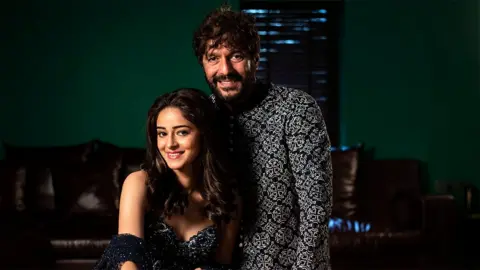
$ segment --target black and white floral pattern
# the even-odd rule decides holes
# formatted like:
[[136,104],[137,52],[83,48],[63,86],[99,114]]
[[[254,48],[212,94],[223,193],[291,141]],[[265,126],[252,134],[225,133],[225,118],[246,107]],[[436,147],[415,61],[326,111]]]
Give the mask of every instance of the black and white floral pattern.
[[235,161],[241,171],[241,186],[244,203],[244,217],[241,243],[243,257],[241,261],[241,268],[246,270],[271,269],[279,270],[286,269],[330,269],[328,224],[332,205],[332,171],[329,140],[325,124],[319,107],[314,99],[305,92],[272,84],[260,101],[249,109],[230,116],[229,128]]

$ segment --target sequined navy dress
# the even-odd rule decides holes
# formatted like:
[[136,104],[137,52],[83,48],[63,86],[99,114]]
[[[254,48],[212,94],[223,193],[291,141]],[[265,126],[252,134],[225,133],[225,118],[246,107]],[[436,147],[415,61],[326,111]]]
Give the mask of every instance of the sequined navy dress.
[[223,270],[230,269],[228,266],[215,264],[214,258],[217,246],[216,226],[212,225],[200,231],[188,240],[184,241],[178,239],[173,229],[161,219],[158,219],[154,222],[146,222],[145,235],[145,240],[129,234],[121,234],[114,236],[109,245],[100,259],[93,268],[95,270],[113,270],[119,269],[122,264],[127,261],[132,261],[142,270],[193,270],[197,268],[208,270]]

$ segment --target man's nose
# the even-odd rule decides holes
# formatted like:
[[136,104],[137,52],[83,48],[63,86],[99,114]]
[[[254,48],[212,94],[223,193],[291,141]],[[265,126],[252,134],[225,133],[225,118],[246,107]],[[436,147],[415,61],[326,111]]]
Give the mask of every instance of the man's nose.
[[233,69],[233,67],[231,63],[228,59],[224,57],[224,58],[221,59],[219,68],[218,73],[223,75],[227,75],[230,74]]

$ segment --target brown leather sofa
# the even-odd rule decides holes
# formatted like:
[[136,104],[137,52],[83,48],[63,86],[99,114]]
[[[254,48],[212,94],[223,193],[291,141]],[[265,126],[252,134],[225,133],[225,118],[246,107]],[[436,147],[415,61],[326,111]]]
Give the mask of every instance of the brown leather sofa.
[[406,159],[390,159],[376,160],[372,149],[366,150],[361,146],[332,150],[332,161],[334,174],[333,187],[333,203],[331,235],[330,241],[333,266],[353,266],[356,270],[363,266],[367,269],[387,266],[404,267],[408,269],[414,266],[429,265],[444,265],[450,262],[455,247],[457,218],[454,197],[450,195],[427,195],[423,190],[427,189],[423,185],[428,173],[426,166],[418,160]]
[[[10,235],[9,240],[0,243],[0,253],[7,257],[7,261],[16,264],[10,267],[29,265],[40,267],[39,262],[24,257],[25,250],[35,254],[42,253],[53,260],[80,259],[93,259],[98,258],[117,229],[118,206],[121,183],[130,172],[138,169],[144,157],[144,149],[120,148],[108,143],[95,140],[78,145],[57,147],[18,147],[4,143],[5,159],[0,162],[0,227],[4,233]],[[38,239],[48,239],[50,246],[37,247]],[[37,240],[24,236],[34,234]],[[42,263],[48,267],[48,261]],[[2,250],[11,251],[7,253]]]
[[[32,264],[39,268],[40,260],[36,259],[29,260],[25,257],[41,254],[45,265],[56,260],[77,259],[97,259],[117,229],[117,216],[120,190],[122,182],[129,173],[139,168],[144,156],[144,149],[123,148],[97,140],[82,144],[58,147],[19,147],[4,143],[5,159],[0,162],[0,226],[5,234],[10,235],[0,245],[0,254],[9,254],[8,261],[20,260],[25,264]],[[331,252],[334,265],[359,265],[366,262],[379,262],[386,258],[412,256],[416,258],[427,250],[435,256],[447,250],[453,237],[454,204],[452,196],[424,196],[421,191],[422,166],[420,162],[413,160],[374,160],[359,146],[345,149],[332,149],[332,157],[334,172],[334,204],[331,226]]]

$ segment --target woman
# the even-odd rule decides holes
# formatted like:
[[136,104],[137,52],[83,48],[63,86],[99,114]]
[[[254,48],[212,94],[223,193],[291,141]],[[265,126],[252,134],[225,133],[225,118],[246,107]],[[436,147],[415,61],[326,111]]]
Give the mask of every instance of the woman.
[[108,247],[93,269],[119,269],[123,270],[138,269],[226,269],[231,262],[239,227],[240,205],[234,186],[233,178],[225,162],[224,150],[215,131],[215,112],[212,104],[206,95],[195,89],[179,89],[158,98],[149,110],[147,132],[147,158],[142,170],[130,174],[123,184],[120,201],[118,235],[114,236]]

